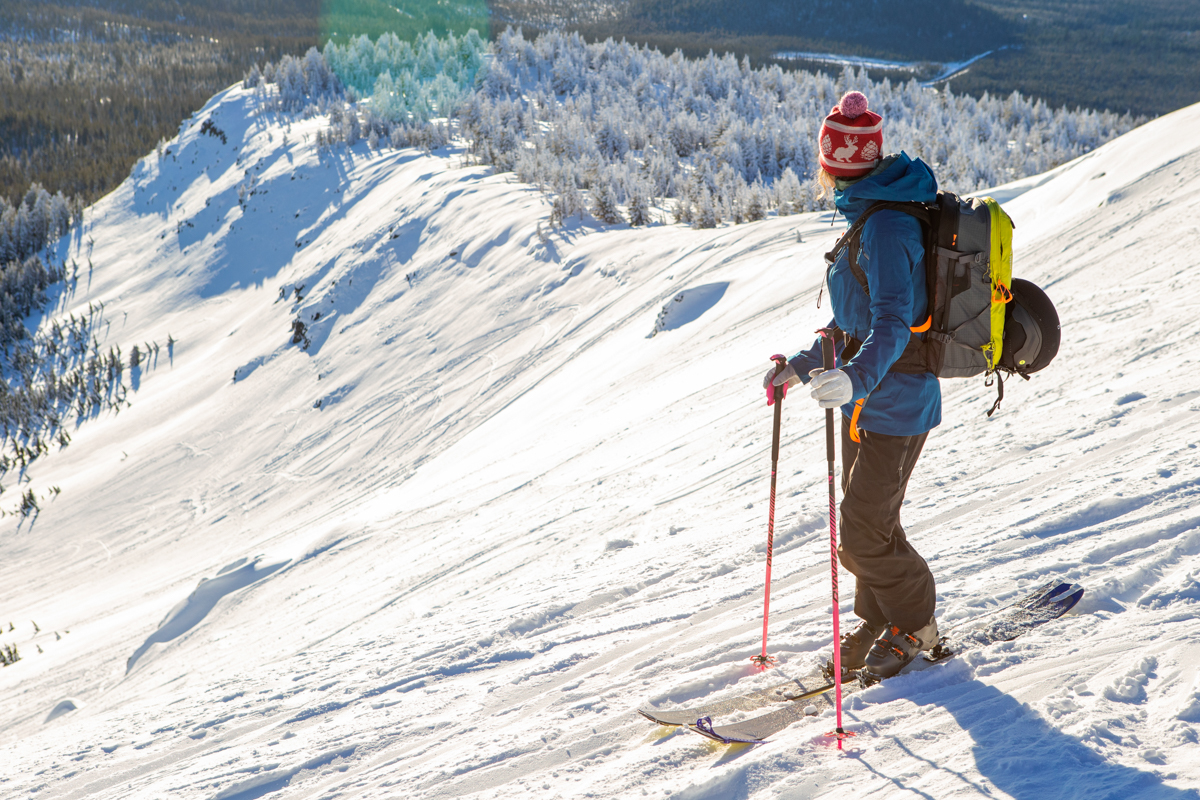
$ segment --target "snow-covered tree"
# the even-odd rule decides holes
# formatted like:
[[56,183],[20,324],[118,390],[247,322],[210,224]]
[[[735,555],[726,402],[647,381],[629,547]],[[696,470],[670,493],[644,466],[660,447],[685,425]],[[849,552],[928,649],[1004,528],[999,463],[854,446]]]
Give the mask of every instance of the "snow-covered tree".
[[[507,30],[489,47],[473,31],[462,38],[426,35],[409,44],[387,33],[374,42],[363,36],[263,68],[262,82],[277,85],[280,102],[295,111],[310,109],[324,91],[331,124],[322,141],[352,143],[363,136],[398,146],[428,146],[456,134],[464,138],[474,159],[551,192],[557,221],[608,205],[596,192],[611,190],[619,203],[662,201],[680,222],[703,225],[815,210],[828,204],[810,180],[817,169],[816,132],[824,116],[845,90],[861,89],[885,118],[885,149],[923,159],[933,167],[942,188],[966,193],[1046,170],[1082,154],[1131,128],[1138,121],[1106,112],[1054,109],[1020,95],[971,97],[909,81],[871,81],[866,73],[847,69],[840,74],[785,72],[777,66],[756,70],[726,54],[693,59],[614,41],[587,43],[576,33],[548,32],[528,41],[519,31]],[[640,200],[631,187],[644,186]]]
[[631,226],[640,226],[652,223],[650,201],[647,190],[643,184],[637,183],[629,194],[628,211],[628,221]]
[[597,186],[593,187],[591,212],[594,217],[607,224],[617,224],[624,221],[619,209],[617,197],[610,178],[605,177]]

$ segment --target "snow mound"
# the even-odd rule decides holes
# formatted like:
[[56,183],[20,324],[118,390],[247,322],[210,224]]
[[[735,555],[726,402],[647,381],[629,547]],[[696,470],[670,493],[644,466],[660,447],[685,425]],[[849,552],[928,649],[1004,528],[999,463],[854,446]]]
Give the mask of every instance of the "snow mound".
[[705,285],[682,291],[674,296],[672,301],[663,306],[656,321],[651,337],[661,332],[675,329],[697,320],[720,301],[728,287],[728,283],[716,283]]
[[132,671],[137,662],[156,644],[164,644],[187,634],[200,624],[224,597],[258,582],[285,567],[290,561],[263,564],[261,557],[251,560],[243,558],[222,568],[213,579],[202,578],[196,589],[169,612],[157,629],[129,658],[126,665],[126,672]]
[[56,719],[86,706],[86,703],[76,698],[65,698],[56,703],[44,720],[47,724]]

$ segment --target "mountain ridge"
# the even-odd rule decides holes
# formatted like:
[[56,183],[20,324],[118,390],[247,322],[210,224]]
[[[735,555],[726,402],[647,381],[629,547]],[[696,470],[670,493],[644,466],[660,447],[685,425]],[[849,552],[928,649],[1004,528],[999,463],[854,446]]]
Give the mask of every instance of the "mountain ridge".
[[[1179,381],[1196,359],[1189,298],[1200,165],[1187,137],[1200,105],[1152,122],[1044,176],[998,188],[1016,222],[1017,273],[1048,288],[1063,321],[1063,348],[1050,370],[1009,386],[1004,408],[988,421],[991,392],[981,381],[945,382],[945,423],[932,434],[905,508],[909,533],[938,575],[940,614],[967,621],[1052,572],[1089,587],[1079,611],[1022,640],[969,654],[941,672],[861,692],[847,716],[877,774],[821,758],[815,736],[829,720],[798,724],[761,749],[719,753],[687,735],[657,736],[636,717],[636,706],[740,692],[780,676],[754,674],[747,659],[758,650],[770,419],[759,387],[770,353],[805,346],[828,312],[816,306],[827,247],[838,234],[825,211],[708,229],[548,224],[549,203],[536,189],[468,163],[460,143],[434,152],[316,145],[326,121],[261,110],[253,92],[235,86],[220,94],[88,214],[85,231],[59,246],[67,261],[94,237],[94,273],[52,307],[48,319],[103,300],[111,323],[104,342],[173,335],[174,355],[145,374],[127,409],[80,426],[70,447],[46,457],[34,481],[64,488],[33,526],[0,538],[0,603],[20,626],[0,640],[19,644],[23,659],[0,673],[10,703],[0,749],[18,769],[3,779],[6,794],[47,790],[62,797],[387,797],[399,786],[426,797],[606,796],[838,796],[848,778],[881,797],[900,783],[936,796],[967,792],[959,776],[1013,795],[1049,789],[1068,764],[1094,765],[1072,779],[1081,792],[1136,786],[1144,797],[1191,798],[1200,768],[1194,757],[1194,574],[1200,396]],[[823,417],[799,391],[786,402],[771,641],[787,675],[819,660],[829,641]],[[289,565],[223,596],[179,637],[150,641],[165,616],[204,584],[246,563]],[[723,282],[724,292],[660,330],[657,321],[678,294]],[[1158,243],[1139,270],[1128,269],[1130,248]],[[209,119],[229,136],[227,144],[200,131]],[[304,321],[310,343],[292,342],[294,320]],[[65,696],[84,702],[46,722]]]

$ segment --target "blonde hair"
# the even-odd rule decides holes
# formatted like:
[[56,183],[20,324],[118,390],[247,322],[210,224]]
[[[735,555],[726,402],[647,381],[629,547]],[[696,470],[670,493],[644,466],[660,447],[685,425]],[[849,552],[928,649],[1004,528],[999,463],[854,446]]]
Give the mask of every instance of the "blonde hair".
[[822,167],[819,167],[814,177],[815,182],[820,189],[817,199],[822,201],[836,189],[836,177]]

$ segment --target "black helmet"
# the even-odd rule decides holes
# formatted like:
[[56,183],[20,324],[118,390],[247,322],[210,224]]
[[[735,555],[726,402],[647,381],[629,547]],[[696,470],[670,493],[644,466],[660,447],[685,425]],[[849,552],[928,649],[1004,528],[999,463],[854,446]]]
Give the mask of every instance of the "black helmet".
[[1049,297],[1036,285],[1024,279],[1013,279],[1011,289],[1012,301],[1007,304],[1002,351],[998,368],[1027,376],[1046,367],[1056,355],[1060,344],[1060,325],[1058,315]]

